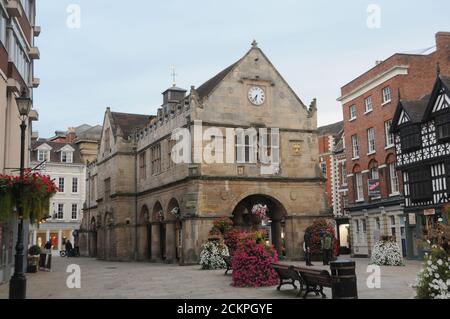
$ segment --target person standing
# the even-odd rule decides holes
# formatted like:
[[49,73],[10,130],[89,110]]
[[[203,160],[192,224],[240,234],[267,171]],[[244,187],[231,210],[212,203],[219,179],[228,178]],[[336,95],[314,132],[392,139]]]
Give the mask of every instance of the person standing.
[[306,231],[304,237],[304,248],[305,256],[306,266],[313,266],[313,264],[311,262],[311,236],[310,232]]
[[327,233],[325,233],[322,239],[322,243],[323,261],[323,265],[329,265],[330,262],[332,258],[332,243],[333,241],[331,235]]
[[66,255],[67,257],[71,257],[73,252],[73,247],[70,241],[71,240],[67,240],[65,245]]

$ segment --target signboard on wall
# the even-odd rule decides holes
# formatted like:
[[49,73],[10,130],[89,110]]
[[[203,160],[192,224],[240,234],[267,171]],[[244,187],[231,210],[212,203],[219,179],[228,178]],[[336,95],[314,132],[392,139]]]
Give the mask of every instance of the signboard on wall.
[[416,223],[416,214],[414,213],[409,213],[408,217],[408,221],[409,225],[416,225],[417,221]]
[[380,198],[381,196],[381,187],[380,180],[378,179],[372,179],[368,180],[368,193],[369,197],[374,198]]
[[424,216],[432,216],[436,214],[436,210],[434,209],[426,209],[428,210],[424,210]]

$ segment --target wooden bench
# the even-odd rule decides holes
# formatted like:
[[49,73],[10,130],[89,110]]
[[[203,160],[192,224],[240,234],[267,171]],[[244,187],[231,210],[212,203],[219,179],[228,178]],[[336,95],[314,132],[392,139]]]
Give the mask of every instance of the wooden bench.
[[331,288],[332,286],[332,281],[331,276],[329,272],[325,270],[318,270],[306,268],[296,267],[293,269],[299,273],[303,281],[306,286],[306,291],[303,297],[305,299],[307,298],[308,294],[313,292],[317,296],[322,295],[322,299],[326,299],[326,296],[323,290],[324,287]]
[[300,283],[300,287],[299,296],[303,290],[303,282],[301,277],[299,273],[295,270],[293,266],[289,266],[280,264],[272,264],[272,266],[277,273],[279,277],[280,283],[276,290],[280,291],[282,286],[283,286],[287,284],[293,285],[294,289],[298,289],[294,282],[298,281]]
[[226,265],[227,269],[225,273],[226,276],[230,270],[231,272],[232,270],[232,257],[230,256],[222,256],[223,259]]

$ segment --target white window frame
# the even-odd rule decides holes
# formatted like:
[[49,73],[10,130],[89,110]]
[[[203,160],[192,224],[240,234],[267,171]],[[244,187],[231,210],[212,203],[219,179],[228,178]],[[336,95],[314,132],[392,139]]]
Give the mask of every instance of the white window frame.
[[358,159],[359,157],[359,140],[357,135],[353,135],[351,138],[352,142],[352,151],[353,159]]
[[[72,204],[71,209],[71,219],[74,220],[78,220],[78,204]],[[75,217],[74,219],[74,215],[75,213]]]
[[57,206],[57,220],[64,220],[64,205],[63,203],[59,203]]
[[342,186],[348,186],[348,180],[346,162],[344,162],[341,164],[342,180]]
[[392,100],[392,90],[390,86],[383,88],[382,92],[383,100],[383,105],[390,103]]
[[394,146],[395,142],[394,138],[394,134],[390,133],[390,131],[392,124],[392,120],[390,120],[385,122],[385,143],[386,148],[390,148]]
[[390,176],[390,196],[395,196],[400,194],[400,190],[399,181],[398,175],[395,167],[395,163],[390,163],[392,164],[388,164]]
[[[79,192],[79,178],[75,177],[73,177],[72,180],[72,193],[74,194],[78,194]],[[76,187],[74,191],[74,189],[75,185]]]
[[[60,193],[64,193],[65,191],[65,178],[63,177],[59,177],[58,180],[58,188]],[[62,184],[62,188],[61,186]]]
[[365,106],[365,114],[367,114],[373,111],[373,100],[372,96],[370,96],[366,98],[364,102]]
[[38,162],[45,162],[43,161],[49,162],[50,160],[49,161],[50,156],[48,155],[50,155],[50,151],[46,150],[38,150]]
[[73,163],[73,152],[69,151],[61,151],[61,163],[65,163],[69,164]]
[[351,105],[349,108],[349,112],[350,116],[349,121],[353,121],[357,119],[357,109],[356,105]]
[[363,177],[362,173],[355,173],[356,191],[356,200],[357,202],[361,202],[364,201],[364,190],[363,181]]
[[367,130],[368,148],[368,155],[370,154],[374,154],[376,151],[376,145],[375,134],[375,130],[374,128],[370,128]]

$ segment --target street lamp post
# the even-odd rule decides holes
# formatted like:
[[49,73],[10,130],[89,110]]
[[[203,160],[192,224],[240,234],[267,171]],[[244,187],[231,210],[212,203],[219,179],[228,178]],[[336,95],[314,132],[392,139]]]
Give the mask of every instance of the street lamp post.
[[[16,246],[15,263],[14,274],[10,281],[9,299],[26,299],[26,277],[23,270],[24,266],[23,264],[24,258],[24,245],[23,240],[24,236],[23,225],[24,227],[23,208],[19,203],[17,211],[19,221],[18,226],[18,234]],[[27,125],[26,121],[32,106],[32,102],[25,91],[24,91],[20,97],[16,98],[19,114],[21,121],[20,130],[21,128],[21,143],[20,166],[20,182],[19,196],[24,196],[23,191],[23,181],[25,170],[25,141]]]

